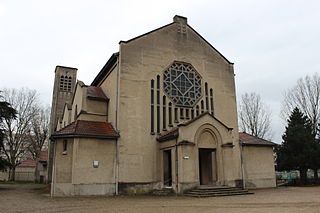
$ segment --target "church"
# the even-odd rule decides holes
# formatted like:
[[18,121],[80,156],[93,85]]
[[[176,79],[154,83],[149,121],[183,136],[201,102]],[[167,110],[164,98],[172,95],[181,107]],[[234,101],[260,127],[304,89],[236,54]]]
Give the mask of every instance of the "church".
[[273,153],[273,143],[243,133],[239,135],[238,128],[234,65],[208,42],[187,23],[187,18],[175,15],[173,22],[127,41],[120,41],[118,53],[113,53],[89,86],[77,79],[77,68],[57,66],[55,70],[51,118],[51,138],[50,157],[51,163],[49,167],[52,184],[52,196],[89,195],[113,195],[122,193],[135,194],[147,193],[155,189],[170,188],[176,193],[182,193],[189,189],[204,185],[227,186],[236,186],[249,188],[272,187],[276,186]]

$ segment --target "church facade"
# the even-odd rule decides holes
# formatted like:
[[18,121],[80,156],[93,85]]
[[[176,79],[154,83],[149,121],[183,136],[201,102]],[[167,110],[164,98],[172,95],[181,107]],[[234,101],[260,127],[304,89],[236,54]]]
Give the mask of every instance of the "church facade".
[[[53,145],[52,152],[52,196],[76,195],[109,195],[121,193],[146,193],[154,189],[171,188],[177,193],[202,185],[242,186],[246,183],[244,161],[239,140],[233,63],[229,61],[190,26],[185,17],[175,16],[172,23],[130,40],[119,42],[119,52],[113,54],[91,84],[87,85],[76,79],[77,69],[68,67],[56,66],[51,120]],[[254,187],[275,187],[275,177],[272,156],[272,143],[259,146],[267,149],[266,160],[261,162],[267,165],[262,173],[250,180]],[[251,153],[251,161],[258,157]]]

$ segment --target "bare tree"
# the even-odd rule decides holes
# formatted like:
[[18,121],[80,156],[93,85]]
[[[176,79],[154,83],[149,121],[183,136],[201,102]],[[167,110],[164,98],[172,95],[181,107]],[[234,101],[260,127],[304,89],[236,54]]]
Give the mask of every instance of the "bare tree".
[[[320,76],[316,73],[312,76],[307,75],[303,78],[298,79],[297,84],[292,88],[286,91],[284,96],[284,100],[282,104],[281,117],[286,120],[289,116],[293,109],[297,107],[304,115],[306,115],[311,122],[314,135],[317,140],[315,140],[317,143],[317,149],[313,150],[316,157],[315,159],[319,158],[320,152],[320,144],[319,140],[320,134],[319,128],[320,118]],[[320,160],[315,160],[313,164],[313,168],[314,174],[315,179],[318,179],[318,168],[320,168]]]
[[317,134],[319,130],[318,130],[317,126],[320,122],[320,76],[316,73],[311,77],[307,75],[305,78],[298,79],[297,84],[292,88],[286,91],[284,96],[284,100],[282,106],[281,117],[286,120],[290,115],[294,108],[296,107],[308,117],[312,124],[314,133]]
[[1,144],[4,153],[6,157],[10,164],[9,180],[15,180],[15,169],[27,152],[28,141],[27,134],[30,130],[30,123],[33,117],[35,116],[38,109],[37,105],[38,103],[38,95],[36,91],[23,88],[19,90],[13,89],[4,89],[2,94],[5,101],[9,103],[17,112],[16,119],[5,119],[3,123],[3,128],[5,133],[4,138],[4,143]]
[[260,138],[264,138],[271,139],[272,135],[271,128],[271,121],[270,117],[271,113],[270,109],[261,101],[260,95],[253,93],[245,93],[241,98],[239,105],[239,122],[240,130]]
[[45,108],[43,107],[39,107],[36,113],[32,118],[30,124],[30,130],[28,135],[28,139],[29,143],[28,150],[32,156],[32,157],[36,162],[35,176],[36,180],[34,181],[39,182],[38,177],[40,177],[39,172],[39,168],[40,154],[43,149],[45,145],[48,141],[49,133],[50,110],[49,106]]

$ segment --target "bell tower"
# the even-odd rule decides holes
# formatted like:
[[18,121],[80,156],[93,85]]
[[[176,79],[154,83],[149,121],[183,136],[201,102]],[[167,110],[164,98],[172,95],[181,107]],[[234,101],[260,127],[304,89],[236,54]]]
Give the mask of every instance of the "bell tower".
[[[77,68],[68,67],[62,66],[56,66],[55,70],[55,74],[53,90],[52,103],[51,107],[50,128],[50,135],[55,132],[58,121],[62,118],[63,114],[64,104],[71,104],[72,99],[75,89],[77,78]],[[48,182],[51,183],[52,173],[53,157],[54,147],[54,143],[50,142],[49,146],[48,161],[49,159],[48,166]]]

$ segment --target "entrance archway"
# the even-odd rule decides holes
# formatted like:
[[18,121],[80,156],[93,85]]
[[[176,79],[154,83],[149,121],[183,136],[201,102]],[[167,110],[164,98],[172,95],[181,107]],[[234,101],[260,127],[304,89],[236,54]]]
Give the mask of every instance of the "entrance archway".
[[207,149],[199,148],[199,169],[200,185],[211,185],[215,184],[217,179],[216,159],[215,149]]
[[198,156],[199,162],[199,179],[200,185],[215,185],[218,180],[218,160],[217,160],[219,155],[218,153],[219,149],[218,142],[219,144],[218,139],[216,135],[211,129],[207,128],[204,128],[200,130],[200,131],[197,135]]

